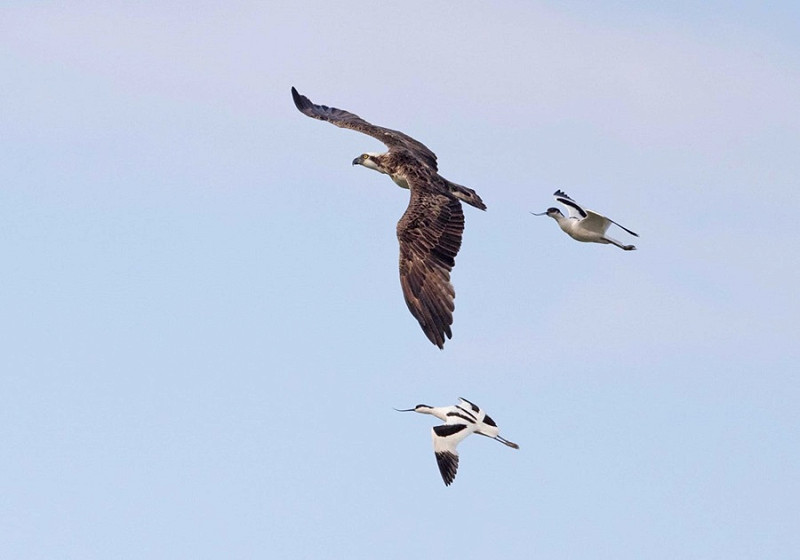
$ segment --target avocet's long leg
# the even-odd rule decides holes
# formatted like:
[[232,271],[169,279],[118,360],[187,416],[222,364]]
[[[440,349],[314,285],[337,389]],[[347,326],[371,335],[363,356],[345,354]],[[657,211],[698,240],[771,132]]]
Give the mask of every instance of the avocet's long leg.
[[613,220],[609,219],[608,219],[611,223],[616,225],[625,231],[634,236],[638,237],[640,236],[636,233],[621,225]]
[[519,445],[504,438],[498,435],[494,436],[478,431],[474,433],[488,437],[506,445],[515,449],[519,449]]
[[606,242],[614,245],[626,251],[636,250],[636,247],[633,245],[624,245],[617,241],[611,238],[607,237],[603,237],[602,239]]

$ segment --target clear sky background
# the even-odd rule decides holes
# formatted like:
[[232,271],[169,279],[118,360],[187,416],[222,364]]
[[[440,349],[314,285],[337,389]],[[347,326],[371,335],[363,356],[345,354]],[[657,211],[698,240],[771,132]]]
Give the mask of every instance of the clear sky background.
[[[3,558],[197,558],[400,559],[419,558],[590,559],[794,559],[800,554],[800,296],[800,188],[800,5],[796,2],[338,2],[252,3],[4,2],[0,12],[0,446],[0,551]],[[442,352],[429,343],[405,307],[398,282],[395,228],[409,197],[386,177],[350,163],[361,152],[382,150],[377,140],[301,116],[291,102],[291,85],[316,102],[353,111],[372,122],[408,132],[438,153],[442,175],[479,191],[489,211],[465,208],[466,232],[452,277],[457,293],[453,338]],[[485,407],[519,452],[477,436],[462,443],[459,476],[449,489],[441,482],[430,444],[431,417],[393,412],[392,407],[453,404],[461,395]],[[528,214],[551,206],[556,188],[640,233],[637,252],[574,242],[549,219]]]

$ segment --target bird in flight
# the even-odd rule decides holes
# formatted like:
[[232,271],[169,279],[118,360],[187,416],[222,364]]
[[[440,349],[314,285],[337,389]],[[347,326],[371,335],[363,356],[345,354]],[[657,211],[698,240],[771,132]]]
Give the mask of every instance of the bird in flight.
[[499,436],[499,430],[495,422],[478,406],[463,398],[459,398],[459,404],[445,407],[432,407],[424,404],[420,404],[413,408],[404,410],[394,409],[400,412],[415,412],[432,415],[444,421],[443,425],[433,426],[432,433],[434,452],[440,472],[446,486],[450,485],[454,480],[457,471],[459,460],[457,445],[470,434],[474,433],[494,439],[514,449],[519,449],[518,445]]
[[410,190],[410,201],[407,209],[397,224],[397,233],[400,249],[399,263],[400,281],[406,304],[427,337],[432,343],[442,349],[446,338],[451,339],[455,292],[450,280],[450,273],[461,245],[464,226],[464,218],[461,201],[484,211],[487,207],[475,191],[447,180],[438,173],[436,155],[422,143],[401,132],[374,125],[354,114],[341,109],[315,104],[292,87],[291,91],[295,105],[305,115],[337,126],[366,134],[384,143],[389,149],[384,153],[365,153],[354,159],[352,165],[360,165],[387,175],[399,186]]
[[531,213],[538,216],[546,215],[554,219],[562,230],[574,239],[583,242],[592,242],[606,244],[612,244],[624,250],[628,251],[637,249],[634,245],[624,245],[612,238],[606,236],[606,232],[610,225],[614,224],[630,234],[638,238],[637,234],[614,221],[593,211],[582,207],[561,190],[557,190],[554,194],[555,199],[567,208],[569,216],[565,217],[559,209],[554,207],[549,208],[543,213]]

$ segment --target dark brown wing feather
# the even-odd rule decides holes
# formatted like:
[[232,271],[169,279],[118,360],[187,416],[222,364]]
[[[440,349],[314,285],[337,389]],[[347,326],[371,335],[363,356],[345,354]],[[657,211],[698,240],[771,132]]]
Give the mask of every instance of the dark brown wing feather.
[[435,154],[428,148],[420,142],[401,132],[373,125],[356,115],[344,110],[323,105],[316,105],[305,96],[298,93],[296,89],[292,87],[292,94],[295,105],[303,114],[313,118],[329,122],[339,127],[354,130],[372,136],[385,144],[390,150],[403,149],[412,153],[419,161],[423,162],[434,170],[437,170],[437,159]]
[[418,188],[410,181],[411,198],[408,208],[398,224],[397,233],[400,246],[400,280],[406,303],[413,316],[417,319],[423,331],[432,343],[443,349],[445,336],[451,339],[455,292],[450,282],[450,274],[462,241],[464,218],[460,202],[445,195]]

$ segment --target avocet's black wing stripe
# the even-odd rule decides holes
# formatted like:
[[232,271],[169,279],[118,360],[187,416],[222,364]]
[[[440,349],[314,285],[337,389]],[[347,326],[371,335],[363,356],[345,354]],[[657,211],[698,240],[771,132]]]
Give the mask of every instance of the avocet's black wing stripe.
[[483,420],[484,423],[488,425],[493,427],[497,427],[496,423],[493,420],[490,416],[486,415]]
[[565,193],[561,190],[557,190],[554,194],[557,201],[566,206],[574,209],[582,218],[586,218],[587,214],[585,210],[581,207]]
[[465,429],[467,426],[463,424],[447,424],[443,425],[434,426],[433,430],[438,437],[446,437],[451,436]]
[[480,411],[480,408],[476,405],[470,401],[462,397],[459,397],[459,399],[469,404],[474,412],[477,413]]
[[446,486],[449,486],[454,480],[457,471],[459,459],[458,455],[452,453],[447,451],[435,453],[437,464],[444,482]]
[[[472,412],[468,411],[464,408],[459,405],[455,405],[455,409],[456,408],[460,411],[474,420],[477,421],[477,418]],[[475,413],[479,411],[479,409],[475,409]]]
[[474,418],[458,412],[449,412],[445,415],[448,417],[452,417],[459,418],[471,424],[475,424],[477,422]]

